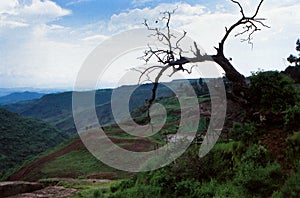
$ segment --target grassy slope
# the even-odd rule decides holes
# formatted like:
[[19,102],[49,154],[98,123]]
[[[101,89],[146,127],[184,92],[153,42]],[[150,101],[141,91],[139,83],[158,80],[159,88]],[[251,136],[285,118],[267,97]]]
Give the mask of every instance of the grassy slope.
[[[82,177],[107,178],[111,179],[128,177],[128,173],[117,170],[107,166],[98,160],[88,152],[78,137],[76,137],[54,149],[48,151],[37,159],[27,164],[8,179],[13,180],[26,180],[35,181],[42,178],[61,177],[68,177],[75,178]],[[116,126],[111,126],[105,127],[105,130],[113,142],[122,147],[129,150],[140,151],[145,151],[152,150],[156,144],[163,145],[165,140],[161,136],[157,134],[151,137],[143,139],[138,139],[129,135],[121,130]],[[168,112],[167,123],[161,132],[162,133],[176,133],[178,125],[178,116],[180,113],[179,105],[175,98],[164,98],[159,100],[166,108]],[[144,123],[146,118],[144,112],[145,108],[143,107],[135,111],[133,115],[139,122]],[[207,101],[207,98],[200,98],[199,102]],[[203,128],[205,126],[199,126],[199,128]]]
[[[64,144],[42,155],[40,157],[25,165],[9,177],[9,180],[21,180],[36,181],[40,179],[58,177],[62,178],[66,177],[75,178],[90,178],[113,179],[128,177],[129,174],[126,172],[117,170],[108,166],[104,164],[98,160],[89,152],[87,150],[78,137],[76,137]],[[142,145],[138,143],[141,141],[127,138],[117,138],[113,137],[114,141],[117,141],[119,146],[126,148],[138,145],[138,148],[141,149],[141,145],[146,150],[153,147],[154,142],[150,141],[144,141]]]

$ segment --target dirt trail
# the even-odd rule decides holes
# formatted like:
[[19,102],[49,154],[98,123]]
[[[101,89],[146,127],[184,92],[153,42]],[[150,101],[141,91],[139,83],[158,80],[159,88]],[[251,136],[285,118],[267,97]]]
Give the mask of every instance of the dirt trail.
[[36,160],[26,166],[22,168],[18,171],[10,176],[7,180],[9,181],[13,181],[22,180],[23,176],[27,174],[34,169],[39,168],[40,168],[47,162],[54,159],[59,156],[78,149],[84,148],[84,146],[81,141],[80,139],[77,139],[69,145],[62,149],[55,152],[51,154]]

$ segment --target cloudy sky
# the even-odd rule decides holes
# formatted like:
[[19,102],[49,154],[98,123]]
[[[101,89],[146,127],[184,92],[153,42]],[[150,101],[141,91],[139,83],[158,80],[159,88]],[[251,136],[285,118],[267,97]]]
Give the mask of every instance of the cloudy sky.
[[[225,28],[240,18],[239,9],[228,0],[188,0],[184,1],[168,0],[0,0],[0,87],[24,87],[47,88],[72,88],[78,72],[82,64],[90,52],[103,41],[111,36],[130,29],[141,27],[144,19],[154,19],[158,17],[160,12],[177,8],[171,26],[174,30],[187,31],[189,36],[195,40],[209,53],[215,53],[214,48],[224,34]],[[300,0],[265,0],[258,17],[267,18],[266,24],[272,27],[268,29],[264,29],[256,34],[253,41],[253,48],[245,43],[240,43],[240,38],[236,38],[232,35],[226,44],[225,55],[232,58],[232,63],[241,73],[248,75],[259,68],[266,70],[283,70],[288,64],[285,60],[288,55],[295,52],[295,42],[300,36]],[[239,0],[245,9],[246,14],[251,15],[259,0]]]

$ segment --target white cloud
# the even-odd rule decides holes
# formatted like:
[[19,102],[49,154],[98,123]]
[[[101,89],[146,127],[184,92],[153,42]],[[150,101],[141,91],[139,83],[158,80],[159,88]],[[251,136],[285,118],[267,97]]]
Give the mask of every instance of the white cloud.
[[[272,27],[271,29],[263,28],[261,32],[257,32],[254,36],[254,47],[252,51],[251,45],[240,42],[240,38],[235,38],[233,33],[226,42],[225,51],[226,56],[233,58],[233,64],[238,70],[247,75],[259,68],[283,70],[286,66],[283,60],[291,53],[293,53],[295,42],[299,35],[300,20],[296,20],[300,18],[300,2],[297,0],[277,1],[267,1],[263,3],[258,16],[268,19],[264,22]],[[140,9],[135,9],[112,16],[109,24],[108,29],[112,31],[119,31],[141,26],[142,19],[149,19],[155,21],[161,11],[170,10],[178,6],[176,13],[172,16],[171,27],[178,30],[186,30],[190,36],[198,42],[208,53],[213,54],[215,53],[214,45],[216,47],[225,33],[225,26],[229,26],[238,20],[240,17],[239,7],[231,3],[225,3],[222,7],[219,3],[217,11],[213,12],[201,5],[192,6],[184,3],[182,4],[162,4],[152,9],[148,8]],[[251,1],[249,0],[242,2],[246,16],[252,16],[260,0]]]
[[[82,41],[70,33],[72,30],[55,26],[56,27],[50,26],[44,24],[22,31],[24,38],[16,36],[21,32],[10,32],[12,38],[16,38],[8,41],[5,46],[10,46],[10,50],[6,51],[5,47],[0,46],[0,51],[5,53],[0,53],[0,70],[2,71],[2,75],[0,78],[3,86],[7,85],[24,87],[24,86],[47,87],[66,87],[71,88],[75,79],[78,70],[86,57],[95,46],[96,45],[88,42]],[[61,38],[57,35],[63,36]]]
[[92,42],[96,41],[100,41],[100,42],[108,38],[108,36],[100,35],[92,35],[94,36],[89,36],[85,38],[81,39],[84,41],[94,41]]
[[[52,1],[33,0],[26,4],[22,4],[15,0],[0,1],[0,76],[1,86],[71,87],[82,63],[89,53],[101,42],[113,34],[136,27],[141,27],[144,19],[154,22],[162,11],[170,11],[177,7],[176,13],[172,16],[171,27],[178,30],[186,30],[189,36],[196,40],[208,53],[215,53],[213,46],[217,45],[225,32],[225,27],[239,19],[240,14],[238,8],[230,3],[219,5],[215,13],[201,5],[192,6],[186,3],[180,4],[161,4],[154,8],[133,9],[122,13],[113,15],[109,21],[73,28],[55,24],[53,23],[61,17],[71,14],[71,11],[61,7]],[[258,68],[269,69],[274,68],[282,70],[285,66],[282,59],[294,52],[295,42],[299,35],[300,19],[300,4],[298,0],[275,1],[265,1],[258,16],[267,18],[266,23],[272,27],[271,29],[264,29],[256,34],[254,38],[254,47],[252,51],[250,46],[239,42],[239,39],[231,35],[226,44],[225,51],[226,55],[233,58],[232,64],[240,71],[246,74]],[[249,11],[256,1],[248,1]]]
[[155,0],[132,0],[132,5],[137,6],[143,5],[150,2],[153,2]]
[[0,14],[0,63],[1,77],[0,75],[1,86],[11,87],[12,86],[34,86],[38,87],[61,86],[66,86],[71,87],[73,81],[76,75],[77,70],[85,57],[89,53],[92,48],[90,43],[78,42],[77,34],[73,35],[71,29],[63,26],[49,23],[55,21],[59,18],[70,14],[72,12],[59,6],[52,1],[46,0],[45,1],[35,0],[22,4],[17,1],[10,0],[5,3],[0,2],[1,13]]
[[15,0],[9,0],[5,1],[1,1],[0,6],[0,23],[2,27],[7,26],[11,28],[16,27],[23,27],[28,26],[31,24],[45,23],[53,21],[60,17],[66,16],[71,14],[71,11],[62,8],[54,2],[49,0],[42,1],[40,0],[33,0],[28,4],[23,3],[19,3],[19,1]]
[[68,6],[82,3],[85,3],[90,2],[95,0],[74,0],[69,2],[66,4]]
[[15,14],[14,11],[15,8],[18,7],[19,3],[18,0],[3,0],[5,1],[0,1],[0,14]]
[[206,9],[204,6],[200,5],[194,6],[184,3],[177,3],[173,4],[162,4],[152,9],[148,8],[148,7],[141,9],[136,8],[129,11],[118,14],[114,14],[111,18],[108,25],[108,30],[113,33],[130,29],[141,27],[143,26],[144,19],[148,20],[153,22],[157,20],[157,18],[161,17],[160,13],[166,11],[172,11],[176,9],[175,13],[172,17],[173,19],[171,23],[172,27],[179,27],[185,24],[190,23],[192,19],[205,13]]
[[64,9],[59,6],[54,2],[49,0],[42,1],[38,0],[32,0],[32,3],[29,5],[24,5],[20,10],[20,14],[35,16],[47,16],[51,18],[49,19],[53,19],[67,15],[68,15],[72,12],[71,11]]

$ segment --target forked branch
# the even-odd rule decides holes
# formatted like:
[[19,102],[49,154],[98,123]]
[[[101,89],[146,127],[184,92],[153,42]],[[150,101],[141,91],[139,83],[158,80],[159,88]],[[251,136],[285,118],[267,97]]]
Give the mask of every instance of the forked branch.
[[245,15],[244,10],[240,3],[238,1],[232,0],[231,1],[235,4],[237,4],[240,9],[240,13],[242,14],[242,17],[235,23],[228,28],[226,26],[225,31],[226,31],[224,36],[220,43],[218,48],[216,48],[218,54],[220,55],[224,55],[224,46],[225,42],[234,29],[235,29],[239,26],[243,26],[244,30],[236,34],[235,33],[235,37],[242,36],[240,35],[248,34],[246,37],[241,39],[242,42],[247,42],[253,46],[253,43],[250,41],[253,39],[253,35],[256,31],[260,31],[261,29],[259,26],[267,28],[271,28],[263,22],[267,19],[263,18],[257,18],[257,16],[264,0],[261,0],[259,4],[256,9],[255,13],[252,16],[248,17]]
[[[187,35],[187,32],[183,32],[182,36],[177,37],[171,32],[170,25],[171,18],[175,11],[169,12],[161,12],[162,17],[154,22],[158,25],[156,27],[151,27],[146,19],[143,23],[148,30],[152,32],[150,36],[154,37],[165,47],[152,47],[148,44],[148,49],[144,51],[144,55],[140,58],[147,63],[154,58],[159,65],[155,66],[151,66],[142,70],[135,70],[141,73],[139,80],[140,83],[145,76],[147,81],[151,81],[153,84],[151,99],[147,101],[149,109],[156,98],[156,94],[160,78],[164,75],[167,70],[172,69],[169,75],[170,77],[179,71],[183,72],[192,73],[193,66],[189,71],[186,64],[189,63],[194,63],[208,61],[214,61],[222,67],[226,74],[226,77],[237,87],[247,87],[244,76],[237,71],[231,64],[229,60],[224,55],[224,45],[230,34],[238,27],[242,26],[243,30],[233,35],[236,37],[246,35],[246,37],[241,39],[242,43],[245,41],[252,45],[253,45],[252,41],[254,33],[261,30],[263,28],[271,28],[263,22],[267,19],[257,17],[264,0],[260,0],[260,1],[253,15],[251,16],[246,16],[243,8],[239,1],[235,0],[229,0],[238,6],[241,14],[241,18],[236,23],[232,24],[229,28],[225,27],[225,35],[219,43],[218,49],[216,46],[217,54],[214,55],[201,54],[200,50],[195,41],[193,46],[191,46],[189,50],[193,53],[193,57],[186,57],[185,55],[187,51],[181,47],[181,43]],[[151,80],[150,74],[155,71],[159,72],[156,75],[154,80]],[[235,89],[233,86],[234,91],[235,93]],[[162,26],[158,26],[162,24]]]

